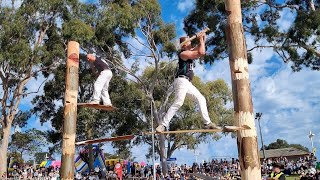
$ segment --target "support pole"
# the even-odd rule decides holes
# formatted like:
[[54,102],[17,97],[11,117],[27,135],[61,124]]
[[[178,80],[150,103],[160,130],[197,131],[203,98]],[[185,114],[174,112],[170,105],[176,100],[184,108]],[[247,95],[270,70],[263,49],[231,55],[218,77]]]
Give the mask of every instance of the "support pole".
[[241,4],[240,0],[225,0],[225,7],[228,17],[226,31],[229,55],[229,59],[231,74],[235,119],[235,125],[237,126],[248,125],[252,130],[241,130],[237,132],[237,141],[241,172],[241,179],[246,180],[261,180],[261,168],[258,150],[257,134],[254,120],[252,99],[248,69],[248,65],[246,45],[243,30],[241,8]]
[[266,159],[265,154],[265,149],[263,139],[261,127],[260,121],[261,119],[262,113],[256,113],[256,118],[258,122],[260,134],[261,141],[262,145],[263,157],[264,161]]
[[155,159],[155,134],[153,132],[154,132],[154,128],[153,113],[153,106],[151,101],[151,121],[152,133],[153,133],[152,136],[152,154],[153,170],[153,180],[156,180],[156,174]]
[[78,85],[78,81],[79,77],[78,73],[79,65],[79,43],[71,40],[68,44],[66,78],[66,86],[64,108],[63,134],[62,152],[62,156],[61,175],[61,179],[64,180],[74,179],[74,175],[75,165],[74,161],[75,149],[76,125],[77,115],[77,107]]

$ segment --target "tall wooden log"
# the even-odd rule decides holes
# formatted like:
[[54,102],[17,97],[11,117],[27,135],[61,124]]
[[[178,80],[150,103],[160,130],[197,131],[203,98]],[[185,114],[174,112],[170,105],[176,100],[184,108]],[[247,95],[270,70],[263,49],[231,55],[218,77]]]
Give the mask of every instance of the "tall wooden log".
[[66,78],[66,86],[64,106],[63,134],[62,153],[62,158],[61,172],[60,170],[61,175],[61,179],[64,180],[74,179],[74,175],[75,165],[74,161],[75,151],[76,123],[77,117],[77,106],[78,86],[78,82],[79,76],[78,72],[79,66],[79,43],[71,40],[68,44]]
[[229,55],[230,71],[231,69],[232,86],[235,116],[235,125],[239,126],[248,125],[252,130],[242,130],[237,132],[237,141],[241,172],[241,178],[245,180],[261,180],[261,168],[259,155],[258,151],[257,134],[255,126],[251,93],[248,66],[246,45],[243,30],[241,8],[241,4],[240,0],[225,0],[225,8],[228,15],[226,31]]

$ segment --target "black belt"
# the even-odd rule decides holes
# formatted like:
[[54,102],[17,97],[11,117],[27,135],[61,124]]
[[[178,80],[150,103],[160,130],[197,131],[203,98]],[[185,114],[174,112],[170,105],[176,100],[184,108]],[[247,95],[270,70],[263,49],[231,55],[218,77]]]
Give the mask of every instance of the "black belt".
[[182,75],[178,75],[177,79],[178,77],[183,78],[184,78],[190,81],[190,78],[188,76]]

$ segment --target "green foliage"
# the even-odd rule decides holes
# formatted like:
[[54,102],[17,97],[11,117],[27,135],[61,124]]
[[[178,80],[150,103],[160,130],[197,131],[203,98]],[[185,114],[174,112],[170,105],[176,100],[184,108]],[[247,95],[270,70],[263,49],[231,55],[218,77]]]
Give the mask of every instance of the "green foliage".
[[[75,0],[67,0],[69,1],[59,0],[46,1],[40,0],[32,0],[28,1],[22,1],[21,6],[17,7],[0,6],[0,66],[1,70],[0,74],[1,84],[1,108],[0,106],[1,115],[0,122],[1,126],[0,130],[1,140],[4,139],[1,143],[0,147],[7,147],[9,137],[4,135],[3,131],[13,126],[24,126],[27,120],[31,115],[27,112],[21,113],[18,108],[22,99],[33,93],[26,88],[26,84],[32,79],[38,79],[42,73],[46,78],[65,56],[65,47],[61,31],[58,20],[63,19],[68,11],[67,7],[73,4]],[[26,150],[31,152],[36,151],[39,147],[36,142],[39,142],[37,138],[31,138],[26,134],[15,134],[13,137],[12,147],[22,152]],[[0,153],[3,158],[7,155],[7,148],[2,148]],[[2,172],[5,168],[3,162],[0,166]],[[28,145],[35,143],[35,147],[28,147]],[[35,131],[31,131],[28,133],[35,133]]]
[[[288,148],[291,147],[299,149],[304,151],[309,152],[309,149],[308,148],[303,146],[299,144],[288,144],[287,141],[280,139],[278,139],[274,142],[273,142],[266,146],[265,144],[265,150],[274,149]],[[261,149],[262,151],[262,148]]]
[[[64,14],[61,32],[63,41],[72,40],[77,40],[81,45],[81,49],[86,52],[93,51],[104,58],[112,62],[122,53],[127,57],[131,55],[128,49],[127,44],[122,41],[122,38],[134,34],[135,23],[142,15],[137,13],[140,6],[134,2],[124,1],[103,1],[95,3],[88,4],[77,2],[73,2],[68,12]],[[109,91],[113,105],[120,107],[118,111],[112,113],[83,108],[78,109],[77,134],[77,140],[82,140],[96,138],[112,133],[116,133],[124,130],[117,130],[118,126],[125,123],[129,127],[133,127],[130,122],[136,122],[136,109],[140,102],[136,100],[137,95],[131,85],[125,79],[126,74],[115,69],[113,78],[110,84]],[[56,104],[56,102],[64,102],[65,76],[65,63],[61,63],[54,72],[54,78],[46,83],[44,87],[44,95],[36,96],[33,101],[34,107],[33,112],[39,116],[41,122],[51,121],[54,130],[47,132],[47,139],[55,145],[51,149],[60,150],[61,137],[63,114],[63,108],[62,104]],[[93,92],[93,83],[95,79],[86,61],[81,58],[79,70],[79,95],[78,102],[86,102],[90,100]],[[117,44],[120,51],[113,49]],[[126,148],[127,145],[122,146],[119,148]],[[150,2],[146,1],[144,3],[148,4]],[[140,8],[139,12],[142,12]]]
[[17,126],[21,128],[26,126],[27,125],[27,121],[31,116],[31,112],[29,111],[24,112],[20,111],[19,111],[16,116],[14,120],[13,125],[14,127],[18,127]]
[[37,154],[36,152],[34,156],[35,160],[36,165],[37,164],[41,164],[41,162],[46,160],[47,157],[51,157],[50,156],[49,152],[37,152]]
[[104,153],[105,160],[106,159],[121,159],[130,160],[132,159],[130,149],[127,148],[122,150],[119,149],[118,152],[114,153],[116,154]]
[[[307,1],[300,1],[290,0],[285,2],[271,1],[262,2],[256,1],[242,1],[242,8],[243,21],[244,29],[244,33],[254,38],[255,42],[254,47],[248,51],[250,57],[249,62],[252,61],[250,53],[254,48],[272,48],[285,63],[292,62],[292,71],[299,71],[303,66],[315,70],[319,70],[320,66],[319,62],[320,58],[319,44],[320,24],[320,16],[319,1],[314,1],[316,9],[312,11]],[[228,56],[225,31],[226,25],[226,14],[223,1],[209,1],[197,0],[195,9],[184,19],[186,33],[191,35],[206,26],[210,28],[212,33],[207,42],[209,51],[208,57],[204,61],[212,63],[216,60],[222,59]],[[287,29],[282,30],[277,22],[287,15],[287,9],[294,13],[294,20],[291,26]]]
[[17,162],[19,164],[23,164],[24,163],[24,159],[22,157],[21,153],[15,152],[13,152],[11,153],[8,154],[8,159],[9,161],[11,157],[12,159],[11,158],[12,162]]
[[65,39],[69,41],[74,41],[81,42],[90,41],[94,36],[94,32],[90,26],[78,19],[72,19],[71,21],[63,23],[62,29]]
[[44,133],[38,130],[33,128],[34,129],[30,129],[25,132],[17,132],[12,135],[12,137],[10,145],[11,150],[15,152],[20,152],[21,155],[23,155],[23,152],[27,152],[30,154],[32,154],[36,152],[41,150],[41,147],[45,146],[47,144],[44,135]]

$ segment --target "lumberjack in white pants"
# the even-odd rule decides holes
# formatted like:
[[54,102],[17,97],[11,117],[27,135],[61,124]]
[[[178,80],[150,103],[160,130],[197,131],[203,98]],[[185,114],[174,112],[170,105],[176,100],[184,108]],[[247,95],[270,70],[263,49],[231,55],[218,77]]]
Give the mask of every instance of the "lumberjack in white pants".
[[[193,76],[194,60],[200,57],[205,55],[205,36],[206,38],[205,32],[201,32],[196,36],[198,36],[200,44],[196,47],[193,48],[190,41],[183,45],[180,52],[178,54],[179,60],[178,65],[178,69],[175,78],[174,85],[175,95],[175,99],[173,103],[169,109],[164,117],[162,122],[156,129],[157,132],[163,132],[166,128],[168,129],[170,121],[175,114],[183,104],[185,99],[186,95],[190,95],[198,104],[203,118],[204,124],[206,129],[214,129],[218,128],[216,124],[212,123],[209,117],[205,99],[203,95],[199,91],[191,82]],[[184,41],[188,40],[188,37],[180,37],[180,43],[184,42]]]
[[205,126],[211,123],[211,121],[209,117],[207,108],[206,104],[206,100],[205,98],[199,91],[188,79],[180,77],[179,77],[175,79],[174,84],[175,95],[175,99],[173,103],[167,112],[167,113],[164,118],[162,123],[165,127],[169,127],[169,123],[172,118],[182,105],[183,105],[186,95],[190,96],[194,101],[196,101],[199,106],[204,122]]
[[109,69],[108,69],[101,71],[100,74],[94,84],[94,88],[93,99],[91,99],[95,102],[100,102],[100,99],[102,99],[103,104],[106,105],[111,105],[111,102],[108,91],[109,83],[112,77],[112,71]]
[[100,104],[100,100],[102,99],[103,105],[105,105],[112,106],[110,98],[108,91],[109,83],[112,77],[112,72],[109,67],[105,60],[104,60],[99,57],[96,58],[93,54],[89,54],[87,56],[87,60],[90,62],[90,66],[93,72],[96,72],[96,68],[98,70],[99,74],[99,75],[95,83],[94,84],[94,91],[92,101],[89,103],[94,104]]

